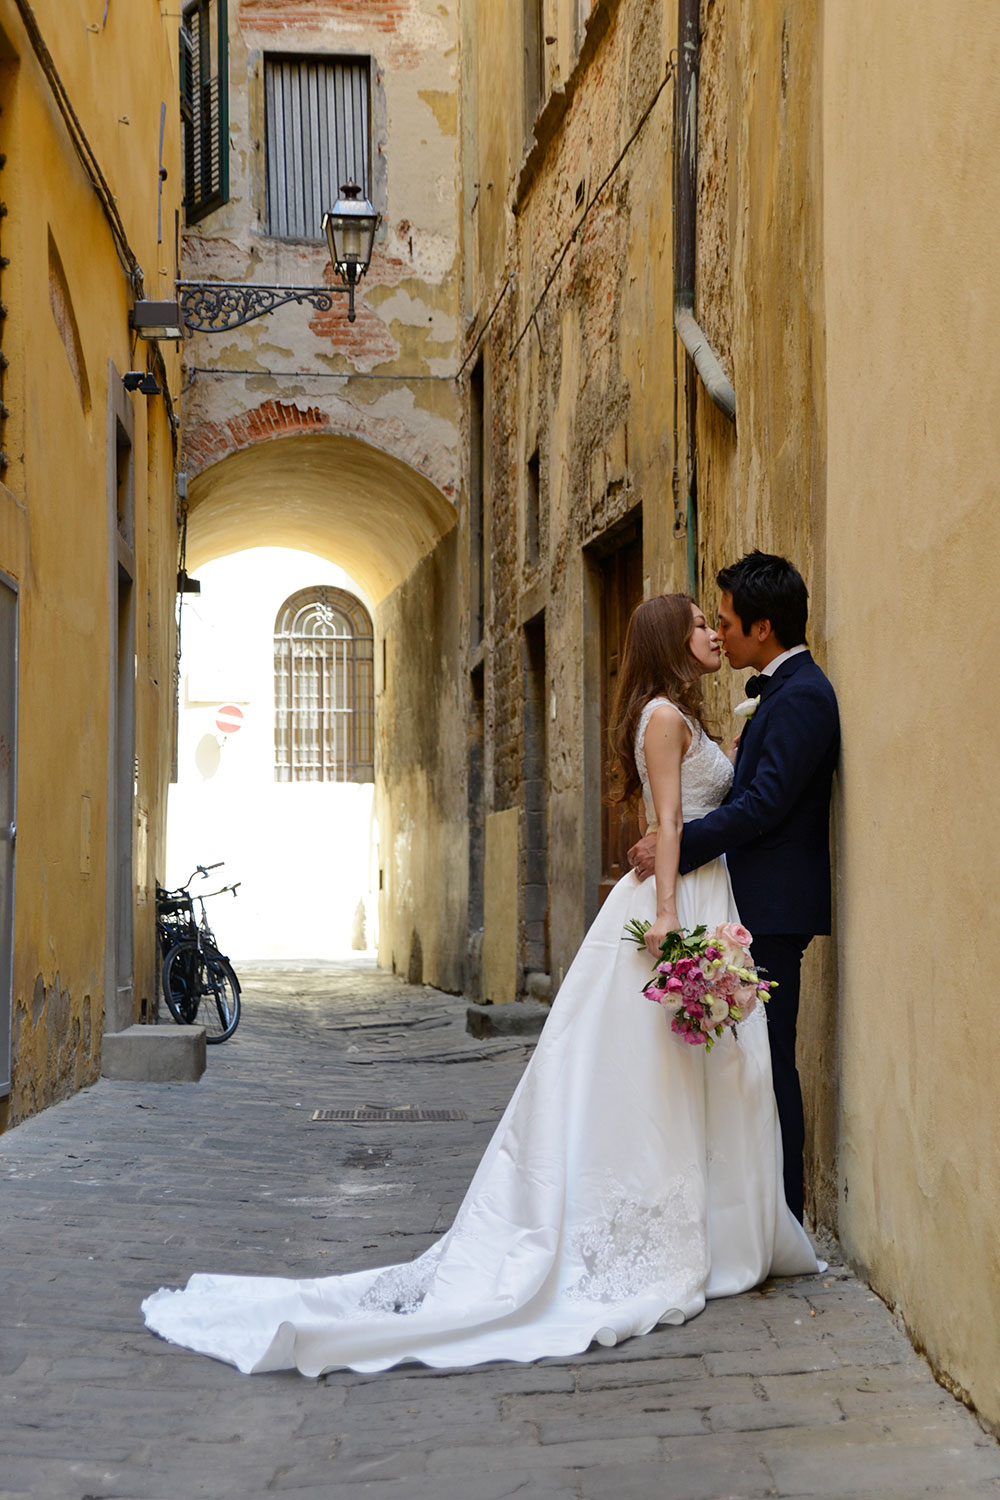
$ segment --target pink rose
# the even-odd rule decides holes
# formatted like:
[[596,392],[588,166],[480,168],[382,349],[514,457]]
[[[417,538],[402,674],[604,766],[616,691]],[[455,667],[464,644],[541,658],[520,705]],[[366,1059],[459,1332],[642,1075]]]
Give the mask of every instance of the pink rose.
[[719,935],[729,940],[733,944],[742,948],[749,948],[753,941],[752,935],[742,924],[729,922],[721,925],[718,931]]
[[711,991],[728,998],[734,994],[741,984],[738,974],[727,968],[723,968],[714,973],[711,980]]
[[739,1020],[746,1020],[751,1013],[757,1008],[757,994],[754,986],[744,986],[738,995],[734,996],[731,1003],[739,1012]]

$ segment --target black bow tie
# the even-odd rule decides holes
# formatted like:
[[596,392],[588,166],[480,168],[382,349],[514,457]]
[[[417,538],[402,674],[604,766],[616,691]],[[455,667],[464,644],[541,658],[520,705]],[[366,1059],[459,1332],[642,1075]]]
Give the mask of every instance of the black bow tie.
[[769,678],[763,675],[752,676],[745,684],[745,691],[748,697],[753,698],[759,698],[765,685],[769,682]]

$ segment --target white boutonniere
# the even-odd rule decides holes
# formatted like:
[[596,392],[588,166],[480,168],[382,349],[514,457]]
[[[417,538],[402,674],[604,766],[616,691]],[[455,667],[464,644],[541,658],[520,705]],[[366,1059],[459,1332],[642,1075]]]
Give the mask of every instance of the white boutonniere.
[[736,716],[744,718],[748,720],[752,718],[757,709],[759,702],[759,698],[747,698],[739,703],[733,710]]

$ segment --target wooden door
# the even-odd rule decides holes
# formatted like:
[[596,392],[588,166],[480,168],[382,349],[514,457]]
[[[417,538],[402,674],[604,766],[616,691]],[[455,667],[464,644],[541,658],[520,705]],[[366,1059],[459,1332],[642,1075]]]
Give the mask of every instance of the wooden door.
[[639,536],[608,555],[601,563],[601,653],[602,671],[601,694],[602,796],[602,857],[599,902],[603,902],[609,891],[627,870],[627,849],[638,839],[640,831],[637,814],[625,812],[621,804],[608,805],[608,723],[615,692],[628,621],[633,610],[642,598],[642,542]]

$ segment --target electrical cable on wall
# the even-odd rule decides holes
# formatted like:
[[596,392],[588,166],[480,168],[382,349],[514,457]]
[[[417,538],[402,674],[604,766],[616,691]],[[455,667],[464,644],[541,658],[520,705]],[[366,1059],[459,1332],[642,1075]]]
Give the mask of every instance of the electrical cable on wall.
[[645,108],[635,128],[613,164],[591,197],[561,250],[551,270],[543,288],[518,336],[511,345],[509,355],[511,359],[532,324],[569,250],[577,238],[592,209],[613,177],[638,136],[667,85],[674,77],[676,70],[672,57],[668,61],[666,72],[657,90]]

